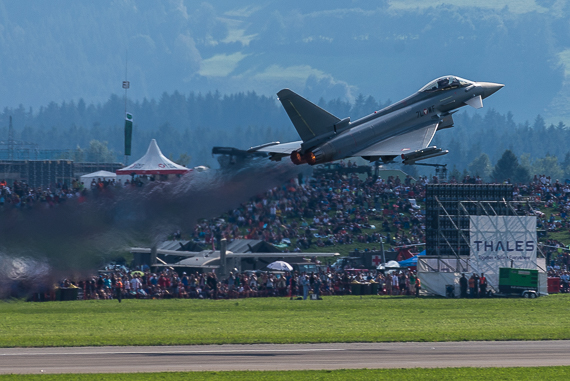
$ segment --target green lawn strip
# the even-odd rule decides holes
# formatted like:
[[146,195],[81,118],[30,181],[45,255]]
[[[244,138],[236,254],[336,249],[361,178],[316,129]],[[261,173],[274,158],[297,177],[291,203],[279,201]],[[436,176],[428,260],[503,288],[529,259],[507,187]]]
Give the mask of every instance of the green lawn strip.
[[493,340],[545,340],[570,339],[570,295],[555,295],[536,299],[479,299],[471,300],[432,298],[357,296],[344,296],[326,297],[321,301],[292,301],[287,298],[255,298],[236,300],[158,300],[88,301],[34,303],[17,302],[0,303],[0,347],[136,345],[215,344],[246,343],[314,343],[337,342],[442,341]]
[[83,380],[88,381],[111,380],[115,381],[146,380],[214,380],[230,380],[234,381],[247,380],[265,381],[296,380],[391,380],[401,379],[428,380],[455,380],[459,379],[468,380],[557,380],[567,379],[570,375],[570,366],[558,367],[501,368],[446,368],[426,369],[422,368],[406,369],[376,369],[300,371],[243,371],[221,372],[187,372],[155,373],[105,374],[56,374],[26,375],[0,375],[0,381],[23,380],[33,381],[37,380],[48,381],[52,380],[65,381]]

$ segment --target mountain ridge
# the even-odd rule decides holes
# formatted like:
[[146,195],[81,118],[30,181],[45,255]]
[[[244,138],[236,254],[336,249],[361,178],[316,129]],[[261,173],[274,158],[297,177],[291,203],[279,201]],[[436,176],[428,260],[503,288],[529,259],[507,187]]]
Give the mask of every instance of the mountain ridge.
[[395,1],[338,1],[285,4],[275,1],[221,1],[200,3],[178,0],[137,1],[131,0],[104,0],[94,3],[63,0],[47,3],[37,0],[22,2],[0,0],[0,84],[5,89],[0,95],[0,106],[16,107],[20,104],[36,108],[49,103],[83,99],[89,103],[105,102],[111,93],[120,93],[120,84],[125,78],[125,66],[131,85],[129,95],[132,99],[157,98],[164,92],[205,93],[217,90],[224,94],[252,91],[272,98],[280,88],[289,87],[314,101],[340,98],[352,102],[360,93],[373,95],[377,99],[399,100],[438,76],[452,74],[476,81],[500,82],[507,85],[490,103],[502,112],[512,111],[521,122],[542,115],[549,121],[570,120],[570,28],[566,22],[570,13],[569,2],[524,0],[516,7],[503,0],[482,2],[479,7],[460,0],[411,2]]

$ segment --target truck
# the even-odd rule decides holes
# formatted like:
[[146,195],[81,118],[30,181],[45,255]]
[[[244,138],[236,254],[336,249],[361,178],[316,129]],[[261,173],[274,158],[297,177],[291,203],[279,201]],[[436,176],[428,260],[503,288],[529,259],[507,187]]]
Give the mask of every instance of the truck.
[[510,268],[499,268],[499,293],[505,295],[519,295],[526,298],[535,298],[539,295],[538,290],[538,270]]

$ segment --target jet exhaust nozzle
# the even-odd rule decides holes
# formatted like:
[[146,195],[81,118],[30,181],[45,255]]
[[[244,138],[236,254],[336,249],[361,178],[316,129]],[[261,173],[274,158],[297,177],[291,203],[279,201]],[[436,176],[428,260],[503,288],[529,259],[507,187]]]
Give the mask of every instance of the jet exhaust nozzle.
[[314,153],[310,151],[307,151],[304,156],[304,160],[310,165],[315,165],[317,162],[316,157]]
[[293,151],[290,156],[291,160],[294,164],[299,165],[306,163],[308,163],[307,162],[304,157],[299,151]]
[[319,155],[319,150],[317,149],[315,153],[311,151],[307,151],[304,155],[299,151],[293,151],[291,154],[291,160],[294,164],[299,165],[307,163],[307,164],[312,165],[318,164],[322,163],[321,159],[322,155]]
[[335,160],[335,150],[328,144],[324,144],[313,151],[305,153],[305,158],[310,165],[320,164],[328,162]]

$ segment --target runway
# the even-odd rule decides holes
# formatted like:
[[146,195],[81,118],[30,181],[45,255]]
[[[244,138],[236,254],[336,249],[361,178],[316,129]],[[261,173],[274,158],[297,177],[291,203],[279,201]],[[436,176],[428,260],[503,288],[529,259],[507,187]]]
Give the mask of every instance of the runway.
[[540,341],[510,342],[454,342],[432,343],[352,343],[275,345],[271,344],[143,347],[85,347],[59,348],[0,348],[0,373],[114,373],[137,372],[191,371],[332,369],[444,367],[518,367],[570,365],[570,341]]

